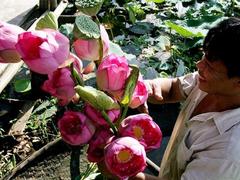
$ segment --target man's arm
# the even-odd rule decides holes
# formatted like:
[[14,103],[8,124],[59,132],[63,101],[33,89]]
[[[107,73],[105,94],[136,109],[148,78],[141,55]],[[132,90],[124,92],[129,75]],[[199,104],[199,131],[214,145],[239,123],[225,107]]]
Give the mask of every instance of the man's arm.
[[147,87],[149,96],[148,101],[151,103],[155,104],[172,103],[179,102],[185,99],[181,92],[180,86],[180,82],[178,78],[158,78],[156,79],[150,80],[146,80],[144,81]]

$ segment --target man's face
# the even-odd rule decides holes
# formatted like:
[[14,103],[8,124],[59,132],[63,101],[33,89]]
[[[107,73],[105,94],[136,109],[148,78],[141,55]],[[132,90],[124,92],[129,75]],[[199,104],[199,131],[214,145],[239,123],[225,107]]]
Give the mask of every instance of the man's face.
[[209,94],[225,95],[226,96],[239,94],[239,88],[237,88],[237,84],[239,83],[239,78],[229,78],[227,75],[227,69],[225,65],[224,65],[222,61],[215,61],[211,62],[207,59],[205,55],[203,55],[202,59],[196,63],[196,65],[198,69],[199,77],[199,88],[203,91],[207,92]]

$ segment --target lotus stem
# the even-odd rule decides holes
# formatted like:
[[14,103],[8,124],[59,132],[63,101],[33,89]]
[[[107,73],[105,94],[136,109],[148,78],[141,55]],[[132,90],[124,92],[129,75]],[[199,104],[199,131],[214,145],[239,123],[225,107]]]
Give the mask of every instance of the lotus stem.
[[72,149],[70,163],[70,167],[71,179],[74,180],[79,179],[80,177],[80,168],[79,170],[80,164],[80,147],[78,146],[72,146]]
[[74,67],[73,63],[70,64],[71,74],[74,81],[76,86],[77,85],[84,86],[84,82],[82,78],[82,76],[81,78],[78,72]]
[[109,125],[113,131],[113,133],[117,136],[118,135],[118,131],[116,127],[112,122],[107,114],[103,109],[101,112],[101,113],[104,118]]

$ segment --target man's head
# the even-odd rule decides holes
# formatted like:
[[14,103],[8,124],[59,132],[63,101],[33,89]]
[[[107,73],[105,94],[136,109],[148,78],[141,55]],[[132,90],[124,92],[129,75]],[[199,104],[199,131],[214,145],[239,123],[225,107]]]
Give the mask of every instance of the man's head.
[[204,51],[204,55],[201,60],[198,61],[196,65],[198,69],[199,77],[199,88],[204,91],[210,94],[216,94],[226,96],[240,96],[240,19],[236,18],[230,18],[221,22],[216,26],[214,28],[210,29],[204,41],[203,49]]
[[231,17],[221,22],[216,26],[214,28],[210,29],[204,41],[203,48],[206,57],[210,62],[217,61],[221,60],[226,67],[228,72],[227,73],[229,78],[234,77],[240,77],[240,19],[238,18]]

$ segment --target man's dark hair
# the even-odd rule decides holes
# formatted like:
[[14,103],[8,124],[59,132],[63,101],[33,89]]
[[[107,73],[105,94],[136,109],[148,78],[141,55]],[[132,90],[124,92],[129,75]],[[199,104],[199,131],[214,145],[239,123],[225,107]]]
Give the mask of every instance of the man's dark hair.
[[203,45],[203,49],[205,53],[206,57],[209,61],[214,61],[219,60],[223,62],[227,68],[228,72],[228,76],[229,78],[234,77],[240,77],[240,18],[232,17],[227,19],[226,19],[221,22],[214,27],[210,29],[204,41]]

